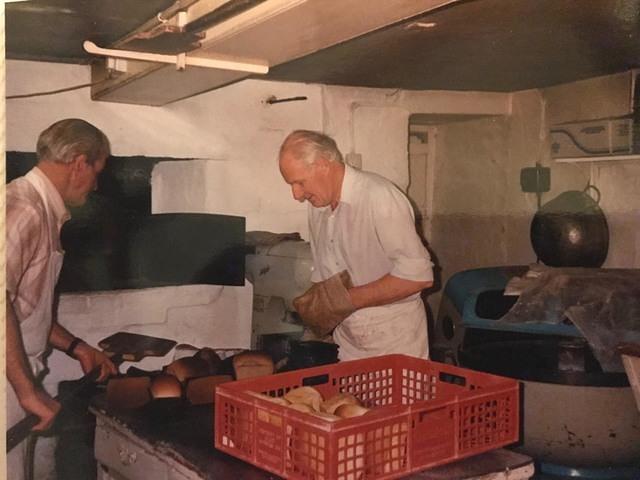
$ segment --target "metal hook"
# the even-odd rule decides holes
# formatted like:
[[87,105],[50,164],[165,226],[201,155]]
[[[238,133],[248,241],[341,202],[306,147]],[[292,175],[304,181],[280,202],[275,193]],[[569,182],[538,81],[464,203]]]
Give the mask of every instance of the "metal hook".
[[[591,197],[596,203],[597,204],[599,204],[601,197],[601,193],[599,189],[594,185],[588,183],[583,191],[585,193]],[[593,197],[589,192],[589,190],[592,190],[596,192],[597,196],[597,198]]]

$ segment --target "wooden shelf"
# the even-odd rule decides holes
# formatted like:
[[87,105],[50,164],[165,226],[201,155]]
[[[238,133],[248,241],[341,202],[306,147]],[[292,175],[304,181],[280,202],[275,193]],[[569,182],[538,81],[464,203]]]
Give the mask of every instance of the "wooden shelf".
[[640,161],[640,154],[629,154],[625,155],[606,155],[598,156],[576,157],[561,157],[552,159],[557,163],[575,163],[598,162],[623,161]]

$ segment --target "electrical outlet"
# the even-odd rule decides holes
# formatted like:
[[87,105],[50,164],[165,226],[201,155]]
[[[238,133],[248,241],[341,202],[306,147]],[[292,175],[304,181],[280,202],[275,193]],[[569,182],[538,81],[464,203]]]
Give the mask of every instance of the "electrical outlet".
[[521,169],[520,174],[520,183],[522,191],[528,193],[537,193],[548,192],[550,189],[550,168],[541,166],[539,163],[534,167],[529,167]]

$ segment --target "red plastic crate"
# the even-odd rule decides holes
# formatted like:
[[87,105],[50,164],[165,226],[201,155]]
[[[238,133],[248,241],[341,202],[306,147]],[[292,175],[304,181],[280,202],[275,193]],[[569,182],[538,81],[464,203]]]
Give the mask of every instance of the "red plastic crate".
[[[403,355],[388,355],[345,362],[222,384],[216,387],[215,412],[215,447],[281,477],[293,479],[340,480],[390,479],[497,448],[517,441],[519,436],[519,385],[515,380]],[[339,392],[351,392],[372,410],[363,416],[332,422],[270,402],[251,393],[261,393],[273,396],[283,396],[287,391],[305,385],[313,386],[327,399]]]

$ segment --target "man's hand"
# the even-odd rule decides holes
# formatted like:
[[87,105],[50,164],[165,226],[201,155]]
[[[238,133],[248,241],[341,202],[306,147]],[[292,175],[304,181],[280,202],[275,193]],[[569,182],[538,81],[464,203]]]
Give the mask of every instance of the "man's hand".
[[323,336],[329,333],[347,317],[354,312],[355,308],[351,301],[348,289],[353,286],[348,272],[346,270],[323,281],[315,284],[301,296],[294,299],[293,304],[304,322],[316,335]]
[[33,431],[40,431],[47,430],[52,424],[57,414],[61,410],[61,405],[44,391],[38,388],[31,393],[20,398],[19,399],[20,404],[27,413],[36,415],[40,418],[40,422],[32,428]]
[[7,380],[14,390],[20,406],[29,414],[33,414],[40,418],[40,422],[34,426],[33,430],[45,430],[51,426],[56,415],[61,408],[60,404],[39,387],[38,387],[31,371],[22,341],[21,333],[16,315],[8,292],[6,292],[6,370]]
[[74,355],[80,363],[83,371],[86,374],[99,367],[100,367],[100,374],[96,381],[99,382],[106,380],[110,375],[115,375],[119,372],[116,367],[106,354],[83,342],[80,342],[74,350]]

